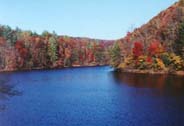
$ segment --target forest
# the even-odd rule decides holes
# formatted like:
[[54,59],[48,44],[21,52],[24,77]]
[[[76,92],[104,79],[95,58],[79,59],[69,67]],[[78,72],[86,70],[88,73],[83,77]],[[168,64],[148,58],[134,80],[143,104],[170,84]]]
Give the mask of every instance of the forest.
[[95,39],[81,38],[77,38],[66,36],[58,36],[55,32],[51,33],[45,31],[40,35],[34,32],[30,31],[24,31],[18,28],[14,29],[8,26],[2,25],[0,27],[0,71],[11,71],[20,70],[43,69],[58,68],[69,67],[90,66],[105,65],[109,64],[109,58],[108,52],[113,41],[100,40]]
[[139,28],[135,28],[133,32],[128,32],[126,36],[122,38],[115,40],[104,40],[84,38],[77,37],[61,36],[56,34],[55,32],[51,33],[45,31],[40,35],[35,32],[22,30],[18,28],[14,29],[8,26],[2,25],[0,27],[0,71],[10,71],[21,70],[42,69],[59,68],[68,67],[92,66],[105,65],[110,65],[116,69],[125,71],[130,70],[148,70],[151,72],[167,72],[171,73],[177,71],[184,71],[184,4],[183,0],[180,0],[165,10],[161,12],[147,23],[143,25]]
[[165,10],[161,12],[147,23],[140,27],[141,28],[137,28],[132,32],[128,32],[125,37],[116,41],[111,50],[111,65],[118,70],[124,71],[128,71],[133,72],[133,71],[142,72],[146,70],[147,73],[154,72],[174,73],[177,71],[184,71],[184,1],[180,0],[180,1],[171,6]]

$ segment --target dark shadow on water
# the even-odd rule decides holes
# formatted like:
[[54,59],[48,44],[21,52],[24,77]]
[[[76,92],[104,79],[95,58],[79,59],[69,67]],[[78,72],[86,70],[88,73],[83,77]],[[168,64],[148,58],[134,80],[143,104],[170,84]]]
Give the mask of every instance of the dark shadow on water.
[[[5,100],[10,100],[8,99],[14,96],[18,96],[22,95],[22,92],[15,89],[15,84],[10,84],[9,79],[9,77],[5,75],[0,75],[0,101]],[[0,105],[0,112],[6,109],[6,106],[1,104]]]
[[[176,76],[156,75],[151,75],[120,73],[111,72],[112,69],[105,67],[98,67],[94,68],[76,69],[70,68],[61,70],[45,71],[18,72],[7,75],[6,74],[0,75],[1,95],[6,98],[0,98],[0,106],[2,103],[2,110],[0,113],[0,126],[27,126],[25,125],[34,126],[63,126],[105,126],[109,125],[116,126],[179,126],[184,123],[183,119],[184,115],[184,90],[183,86],[184,78]],[[20,98],[15,96],[20,95],[19,90],[23,91],[23,95]]]
[[113,72],[111,73],[113,77],[116,82],[116,83],[126,85],[130,87],[140,88],[144,89],[142,88],[152,89],[157,91],[157,95],[161,95],[178,96],[184,96],[184,78],[183,76],[169,75],[157,75],[145,74],[131,73],[127,73]]

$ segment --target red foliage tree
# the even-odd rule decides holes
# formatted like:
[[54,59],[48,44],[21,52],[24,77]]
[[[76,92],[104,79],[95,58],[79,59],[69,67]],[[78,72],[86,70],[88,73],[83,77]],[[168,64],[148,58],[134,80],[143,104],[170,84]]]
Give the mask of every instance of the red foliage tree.
[[155,56],[159,54],[163,51],[163,48],[161,44],[158,40],[154,40],[150,45],[148,48],[148,52],[150,56]]
[[148,56],[146,60],[148,63],[152,63],[153,62],[152,57]]
[[15,45],[15,47],[20,56],[21,57],[18,57],[19,60],[18,61],[20,65],[21,68],[22,66],[26,60],[26,59],[28,55],[28,51],[26,47],[25,49],[24,41],[17,41]]
[[136,58],[143,54],[143,46],[141,42],[136,42],[134,43],[133,54],[135,58]]
[[16,58],[16,54],[14,48],[10,48],[12,49],[7,49],[6,51],[6,55],[5,59],[6,63],[6,68],[4,69],[12,70],[16,69],[18,64],[17,65]]

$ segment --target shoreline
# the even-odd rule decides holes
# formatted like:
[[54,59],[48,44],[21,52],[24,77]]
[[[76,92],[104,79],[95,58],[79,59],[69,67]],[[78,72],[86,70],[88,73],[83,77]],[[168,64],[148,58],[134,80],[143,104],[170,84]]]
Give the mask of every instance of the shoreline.
[[74,65],[69,67],[65,67],[63,66],[64,67],[60,67],[56,68],[58,67],[54,68],[47,68],[41,67],[33,68],[29,69],[31,68],[17,69],[4,69],[0,70],[0,73],[17,72],[25,71],[40,70],[60,70],[70,68],[79,68],[92,67],[105,66],[109,66],[106,64],[96,64],[98,65],[94,64],[95,65],[92,64],[90,65]]
[[145,70],[131,69],[116,69],[116,71],[124,73],[131,73],[144,74],[157,75],[155,74],[160,75],[171,75],[184,76],[184,71],[168,71],[164,70],[166,71],[163,70],[159,71],[149,70]]
[[[123,73],[128,73],[143,74],[158,75],[171,75],[184,76],[184,71],[174,71],[162,70],[158,71],[150,70],[146,70],[130,69],[115,69],[115,71]],[[39,70],[60,70],[70,68],[82,68],[91,67],[106,66],[110,66],[106,64],[91,64],[89,65],[74,65],[70,67],[66,67],[52,68],[46,68],[40,67],[29,69],[30,68],[19,69],[21,70],[13,69],[8,69],[0,70],[0,73],[16,72],[26,71]]]

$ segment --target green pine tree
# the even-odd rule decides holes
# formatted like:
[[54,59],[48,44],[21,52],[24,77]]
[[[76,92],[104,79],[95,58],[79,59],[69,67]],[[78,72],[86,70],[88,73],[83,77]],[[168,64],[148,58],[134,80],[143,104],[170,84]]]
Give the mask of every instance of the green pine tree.
[[111,61],[110,62],[111,66],[116,67],[121,63],[121,51],[119,46],[118,43],[115,43],[110,51]]
[[48,50],[48,54],[50,58],[50,60],[53,64],[58,58],[57,51],[58,44],[57,43],[57,38],[53,36],[49,38],[49,43]]

